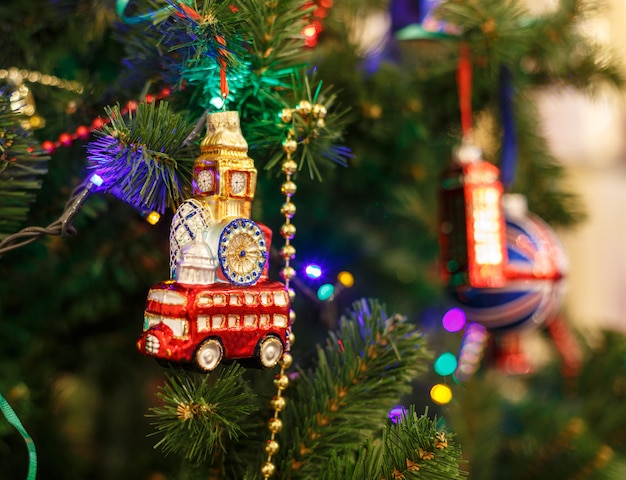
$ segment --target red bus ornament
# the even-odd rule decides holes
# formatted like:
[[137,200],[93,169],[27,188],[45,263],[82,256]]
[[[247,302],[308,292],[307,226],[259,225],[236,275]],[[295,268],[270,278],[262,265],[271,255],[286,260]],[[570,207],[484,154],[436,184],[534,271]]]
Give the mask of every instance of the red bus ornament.
[[477,288],[488,287],[499,287],[505,284],[505,268],[507,261],[505,226],[502,204],[503,186],[499,179],[499,169],[492,164],[483,160],[481,148],[465,142],[454,150],[453,164],[443,175],[440,192],[440,219],[439,223],[440,271],[443,284],[448,287],[455,287],[469,286]]

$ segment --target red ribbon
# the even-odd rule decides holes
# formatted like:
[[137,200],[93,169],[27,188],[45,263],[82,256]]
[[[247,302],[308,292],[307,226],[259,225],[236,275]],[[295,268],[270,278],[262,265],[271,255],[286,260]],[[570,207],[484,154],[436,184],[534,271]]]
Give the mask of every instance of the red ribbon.
[[461,120],[461,126],[463,138],[471,137],[472,129],[472,67],[470,55],[470,50],[468,44],[462,43],[460,46],[460,53],[457,72],[457,82]]
[[[225,100],[229,93],[228,84],[226,74],[226,62],[225,57],[228,52],[224,49],[217,49],[220,56],[218,61],[220,65],[220,89],[222,97]],[[222,36],[217,35],[216,39],[219,44],[223,46],[227,46],[225,40]]]

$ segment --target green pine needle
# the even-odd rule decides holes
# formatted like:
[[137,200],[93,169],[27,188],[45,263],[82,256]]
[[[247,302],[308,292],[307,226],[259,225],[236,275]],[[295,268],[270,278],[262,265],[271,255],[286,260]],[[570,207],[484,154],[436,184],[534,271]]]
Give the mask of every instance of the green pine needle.
[[23,128],[22,123],[26,118],[22,115],[14,112],[9,101],[10,91],[6,89],[0,91],[0,240],[17,231],[28,214],[30,205],[34,200],[37,192],[41,186],[42,178],[47,172],[47,164],[49,157],[35,141],[32,136],[32,132]]
[[197,152],[196,146],[187,141],[195,125],[188,122],[181,115],[171,112],[166,101],[157,104],[141,102],[135,112],[130,111],[126,116],[122,115],[119,105],[106,110],[111,122],[95,132],[98,138],[88,144],[87,148],[90,165],[104,179],[103,188],[138,208],[162,212],[168,207],[173,209],[190,194],[191,171]]
[[281,468],[285,478],[320,478],[328,460],[335,455],[353,455],[366,440],[379,433],[388,417],[389,410],[399,402],[401,397],[411,390],[410,382],[426,369],[432,354],[425,348],[425,340],[415,327],[397,315],[388,317],[380,303],[364,300],[354,305],[354,310],[342,319],[339,332],[330,334],[325,348],[318,347],[317,369],[307,372],[302,371],[294,392],[287,394],[293,407],[285,412],[285,428],[279,443],[292,446],[285,454]]
[[227,368],[220,368],[216,380],[209,375],[195,375],[180,371],[168,376],[158,395],[163,402],[162,406],[152,408],[149,416],[157,419],[154,423],[158,434],[164,435],[154,447],[161,447],[165,453],[175,453],[192,462],[201,462],[217,454],[225,453],[225,439],[236,440],[245,434],[239,423],[257,409],[255,401],[256,396],[245,388],[240,379],[245,369],[235,362]]
[[411,407],[397,424],[385,426],[381,439],[368,442],[366,446],[360,449],[356,457],[350,456],[334,456],[321,478],[323,480],[349,480],[372,479],[408,480],[452,480],[466,478],[466,474],[458,469],[462,460],[460,447],[454,443],[454,437],[439,427],[437,418],[430,419],[426,414],[418,416],[413,407]]

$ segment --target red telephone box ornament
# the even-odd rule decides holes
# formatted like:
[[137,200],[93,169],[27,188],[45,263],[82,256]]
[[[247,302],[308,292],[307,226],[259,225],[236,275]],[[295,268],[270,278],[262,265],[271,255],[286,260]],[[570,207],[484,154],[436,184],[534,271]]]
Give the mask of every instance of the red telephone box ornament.
[[440,224],[439,239],[442,282],[449,287],[499,287],[505,284],[505,267],[507,259],[504,216],[502,206],[503,185],[499,180],[499,168],[482,159],[482,152],[479,147],[465,142],[454,150],[453,166],[443,174],[440,195]]

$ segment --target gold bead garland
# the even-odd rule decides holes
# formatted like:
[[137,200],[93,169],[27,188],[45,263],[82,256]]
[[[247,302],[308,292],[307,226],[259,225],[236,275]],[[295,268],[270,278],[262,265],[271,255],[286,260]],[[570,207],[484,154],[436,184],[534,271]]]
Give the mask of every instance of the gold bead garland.
[[38,83],[43,85],[55,87],[78,93],[79,94],[83,93],[84,88],[80,82],[72,80],[65,80],[55,76],[54,75],[44,74],[38,71],[34,71],[23,69],[19,69],[16,67],[12,67],[8,69],[0,69],[0,80],[6,80],[15,85],[19,85],[26,81],[32,83]]
[[[297,163],[292,159],[292,155],[298,148],[294,123],[294,114],[300,115],[309,125],[312,119],[314,127],[323,127],[326,114],[326,107],[320,104],[313,104],[306,100],[301,100],[295,109],[286,108],[281,111],[280,118],[287,128],[287,137],[283,142],[282,147],[286,157],[280,167],[285,176],[285,180],[281,186],[281,192],[286,198],[280,210],[285,219],[284,223],[280,229],[280,234],[284,240],[284,245],[280,251],[280,255],[283,260],[284,265],[280,272],[291,301],[295,298],[295,292],[290,285],[290,280],[295,277],[296,271],[290,264],[296,253],[296,248],[290,243],[296,233],[296,227],[290,222],[296,212],[296,206],[291,200],[297,190],[297,186],[292,177],[298,169]],[[261,468],[262,476],[266,479],[274,475],[276,471],[276,467],[272,461],[273,456],[279,452],[279,445],[275,438],[276,434],[282,430],[282,422],[279,418],[279,414],[286,407],[286,401],[282,394],[289,384],[289,379],[285,371],[292,363],[293,359],[289,352],[285,352],[279,363],[281,369],[274,381],[277,388],[277,393],[270,402],[274,415],[268,422],[268,430],[272,433],[264,449],[268,456],[266,461]],[[315,137],[315,128],[300,142],[308,143],[310,137]],[[292,325],[297,317],[292,308],[288,314]],[[290,345],[294,343],[295,337],[292,331],[290,335]]]
[[[290,281],[296,274],[295,269],[290,265],[290,261],[295,257],[296,250],[290,242],[294,238],[296,230],[291,221],[296,212],[296,206],[291,201],[291,197],[295,194],[297,189],[296,185],[291,179],[297,168],[296,162],[292,160],[291,155],[297,148],[297,143],[292,137],[294,132],[290,130],[289,136],[283,143],[283,150],[286,156],[281,168],[286,177],[286,181],[281,185],[281,193],[287,197],[281,209],[281,214],[285,217],[285,221],[280,230],[280,234],[284,239],[285,243],[280,252],[284,265],[280,272],[291,301],[295,296],[295,292],[290,286]],[[289,352],[285,352],[279,363],[281,368],[280,372],[276,377],[274,381],[277,391],[270,404],[274,412],[273,417],[268,422],[267,426],[271,435],[265,446],[265,451],[268,455],[266,461],[261,468],[261,475],[266,479],[274,475],[276,471],[276,467],[272,460],[273,456],[279,452],[279,444],[276,440],[276,434],[282,430],[282,422],[279,417],[280,412],[284,410],[287,402],[281,393],[289,386],[289,378],[284,372],[292,363],[293,359]],[[289,313],[291,323],[295,321],[295,313],[292,308]],[[291,122],[292,117],[289,113],[289,117],[281,116],[281,119],[287,123]],[[295,339],[292,332],[289,339],[291,345]]]

